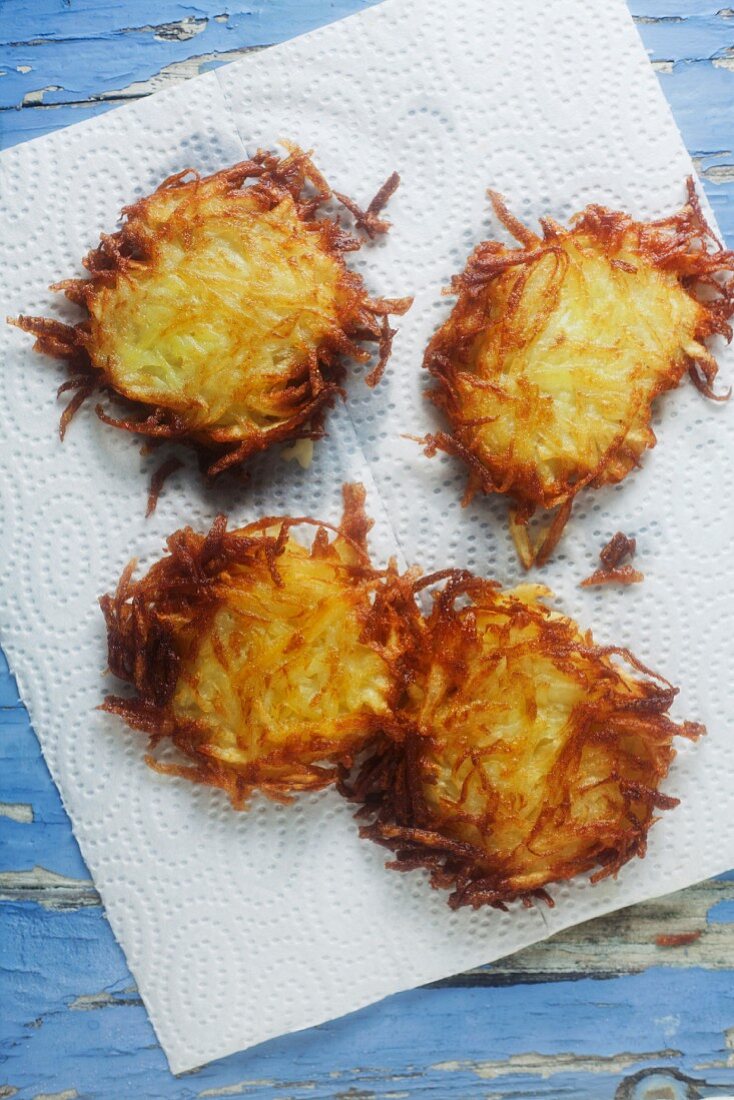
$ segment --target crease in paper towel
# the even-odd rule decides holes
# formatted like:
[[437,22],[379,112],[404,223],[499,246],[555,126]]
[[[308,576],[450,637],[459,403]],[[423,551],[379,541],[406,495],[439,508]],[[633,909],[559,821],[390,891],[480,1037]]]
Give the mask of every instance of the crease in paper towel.
[[[467,566],[509,584],[520,580],[502,501],[478,500],[462,511],[463,470],[449,457],[428,461],[402,433],[423,434],[439,423],[424,399],[420,362],[427,337],[452,306],[440,293],[478,239],[497,233],[484,192],[488,185],[504,191],[514,212],[530,223],[546,212],[562,219],[592,200],[643,215],[663,215],[682,203],[690,163],[622,0],[597,8],[578,0],[552,0],[541,9],[529,0],[462,0],[448,7],[421,0],[390,0],[366,12],[81,125],[19,147],[0,157],[0,171],[8,214],[0,245],[7,311],[73,318],[73,307],[47,292],[48,283],[80,271],[79,259],[116,220],[121,207],[182,167],[214,170],[285,137],[311,148],[332,184],[365,202],[394,168],[404,181],[390,205],[391,234],[352,259],[376,294],[417,294],[414,309],[400,321],[390,370],[374,393],[352,377],[349,404],[333,411],[308,471],[268,455],[253,463],[250,488],[208,493],[190,470],[174,476],[152,520],[143,520],[147,468],[134,441],[81,412],[61,447],[56,437],[58,364],[32,356],[26,336],[4,330],[5,382],[0,408],[5,444],[0,465],[2,641],[87,861],[174,1073],[282,1033],[315,1024],[385,996],[495,959],[572,923],[691,883],[734,864],[734,769],[728,749],[733,567],[726,558],[734,527],[719,498],[732,473],[732,418],[686,387],[662,401],[656,419],[660,444],[622,486],[586,495],[578,504],[559,552],[538,577],[557,592],[560,606],[604,640],[627,645],[682,687],[676,714],[706,721],[711,734],[698,747],[685,744],[664,788],[684,800],[652,830],[648,857],[594,888],[582,880],[554,888],[555,909],[452,913],[419,873],[402,876],[383,870],[384,852],[358,839],[350,808],[329,790],[284,807],[256,800],[250,813],[236,814],[223,794],[154,774],[143,765],[141,737],[94,711],[104,689],[104,628],[96,603],[134,553],[146,564],[159,554],[166,534],[186,522],[204,528],[223,507],[238,525],[266,512],[299,512],[337,520],[343,480],[366,481],[376,561],[395,553],[424,567]],[[647,581],[633,590],[579,590],[602,545],[617,528],[635,535]]]

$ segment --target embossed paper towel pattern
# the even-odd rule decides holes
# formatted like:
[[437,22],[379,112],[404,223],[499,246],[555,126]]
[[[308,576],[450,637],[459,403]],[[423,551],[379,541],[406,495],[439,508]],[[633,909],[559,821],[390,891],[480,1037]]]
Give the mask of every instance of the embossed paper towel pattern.
[[[94,711],[104,689],[104,636],[96,601],[135,553],[143,566],[160,552],[165,535],[187,521],[203,528],[222,507],[240,524],[262,513],[296,512],[336,519],[342,480],[366,482],[376,560],[395,553],[426,568],[465,564],[510,584],[520,573],[505,532],[502,502],[477,501],[465,512],[458,507],[463,473],[451,459],[427,460],[402,433],[421,434],[438,423],[424,399],[420,363],[424,344],[451,304],[439,294],[478,239],[498,231],[489,219],[486,186],[502,189],[521,218],[564,217],[591,200],[621,205],[636,214],[665,214],[681,203],[691,167],[623,2],[476,0],[389,0],[367,12],[89,123],[19,147],[0,158],[7,217],[0,246],[7,312],[49,313],[48,283],[79,271],[79,258],[113,225],[121,207],[182,167],[213,170],[285,137],[309,147],[334,186],[366,201],[393,168],[404,180],[390,207],[391,235],[355,260],[373,292],[417,295],[415,308],[401,323],[388,376],[374,394],[352,380],[349,405],[335,410],[308,472],[268,455],[254,464],[250,487],[209,495],[192,473],[176,474],[151,521],[143,520],[146,479],[137,444],[82,412],[61,447],[56,438],[58,365],[33,356],[22,333],[3,331],[5,384],[0,401],[3,434],[0,569],[3,642],[85,855],[173,1070],[178,1072],[280,1033],[320,1022],[393,992],[492,960],[568,924],[684,885],[734,864],[733,783],[726,676],[734,655],[726,624],[734,609],[725,553],[734,529],[720,494],[732,481],[732,419],[687,388],[663,401],[658,447],[624,486],[588,496],[571,521],[563,547],[542,577],[563,597],[563,607],[607,641],[625,642],[683,686],[677,714],[707,721],[711,735],[697,747],[684,745],[666,788],[684,803],[653,829],[649,856],[595,889],[582,882],[554,890],[557,908],[453,914],[419,874],[400,876],[383,871],[384,852],[357,839],[349,808],[331,791],[283,807],[256,800],[249,814],[236,814],[221,794],[154,774],[143,765],[141,738]],[[648,580],[633,591],[581,592],[576,585],[617,526],[637,534]],[[57,298],[53,314],[68,319],[74,310]]]

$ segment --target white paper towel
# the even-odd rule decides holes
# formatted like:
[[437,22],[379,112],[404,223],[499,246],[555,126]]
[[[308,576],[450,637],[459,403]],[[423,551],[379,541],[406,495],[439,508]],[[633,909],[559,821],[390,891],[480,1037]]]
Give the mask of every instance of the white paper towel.
[[[685,744],[664,789],[684,800],[652,830],[649,856],[594,889],[582,881],[552,889],[557,908],[453,913],[420,875],[384,872],[385,852],[358,839],[350,808],[328,790],[285,808],[256,799],[250,813],[236,814],[223,794],[153,773],[142,762],[142,738],[94,710],[104,691],[104,628],[96,603],[134,553],[146,564],[160,553],[165,535],[185,522],[203,527],[224,507],[238,525],[265,513],[306,512],[335,521],[344,479],[366,481],[376,561],[396,551],[427,568],[465,565],[510,584],[520,577],[502,502],[478,499],[465,511],[459,505],[465,471],[447,456],[429,461],[401,433],[421,435],[439,423],[422,394],[427,380],[419,369],[425,342],[452,305],[439,294],[477,241],[500,231],[489,215],[486,186],[504,191],[514,212],[531,222],[546,213],[560,220],[592,200],[659,217],[681,204],[690,163],[622,0],[595,6],[581,0],[459,0],[389,0],[371,10],[105,116],[13,149],[0,158],[4,221],[0,244],[4,313],[35,313],[72,320],[75,308],[46,290],[48,283],[80,272],[80,258],[115,222],[121,207],[185,166],[211,171],[286,137],[314,150],[316,162],[335,187],[365,202],[393,168],[404,180],[388,211],[394,227],[389,237],[352,258],[375,294],[417,294],[414,309],[403,319],[386,379],[374,393],[352,378],[349,406],[335,410],[308,472],[270,455],[256,461],[250,486],[208,495],[192,470],[173,476],[151,521],[142,518],[150,461],[141,460],[137,441],[100,423],[89,408],[78,415],[61,446],[54,389],[64,376],[61,365],[33,355],[27,335],[3,327],[0,589],[2,640],[81,846],[174,1073],[279,1034],[318,1023],[394,992],[490,961],[588,917],[684,886],[734,864],[734,782],[728,676],[734,653],[729,625],[734,609],[733,521],[725,498],[733,483],[734,410],[711,405],[687,385],[660,403],[657,447],[623,485],[582,497],[552,562],[536,575],[558,592],[560,606],[605,641],[624,644],[683,687],[674,714],[707,722],[710,736],[697,746]],[[618,529],[636,535],[645,584],[625,590],[579,590],[603,543]],[[725,355],[722,377],[730,380],[732,359]]]

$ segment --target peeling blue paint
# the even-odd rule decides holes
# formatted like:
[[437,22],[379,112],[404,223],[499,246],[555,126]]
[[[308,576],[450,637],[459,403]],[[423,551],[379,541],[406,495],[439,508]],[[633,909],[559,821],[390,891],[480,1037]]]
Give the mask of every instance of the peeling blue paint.
[[[167,66],[197,58],[204,59],[193,68],[205,71],[219,64],[211,55],[278,42],[369,6],[377,0],[261,0],[257,3],[206,1],[193,5],[164,0],[152,9],[146,0],[109,4],[94,0],[41,0],[6,0],[0,32],[0,68],[7,74],[0,82],[0,146],[5,147],[101,113],[116,105],[115,95],[150,79]],[[734,72],[715,64],[734,50],[734,18],[721,15],[727,8],[695,0],[666,3],[632,0],[633,14],[646,20],[637,25],[652,58],[672,62],[673,70],[659,75],[689,149],[701,158],[703,169],[717,169],[703,181],[726,236],[734,237]],[[150,24],[173,24],[184,19],[208,20],[202,31],[182,41],[156,37]],[[27,94],[57,86],[43,95],[43,109],[20,107]],[[112,102],[90,102],[91,96],[113,96]]]
[[[720,5],[716,12],[709,11],[660,21],[639,23],[638,28],[645,44],[653,58],[680,61],[688,59],[707,59],[722,56],[734,40],[734,20],[722,18],[717,12],[722,9]],[[634,14],[639,14],[650,19],[650,4],[629,4]]]
[[730,899],[725,899],[712,906],[707,915],[707,919],[710,924],[723,923],[734,923],[734,900]]
[[0,649],[0,709],[20,706],[19,697],[16,684],[15,679],[9,669],[6,658]]
[[[66,8],[59,0],[7,4],[0,31],[0,66],[8,71],[0,87],[0,107],[17,107],[29,91],[59,84],[61,90],[45,96],[45,103],[66,103],[121,89],[134,82],[147,80],[171,63],[192,57],[246,47],[274,44],[372,5],[377,0],[273,0],[269,3],[229,4],[215,0],[197,5],[164,2],[154,5],[136,0],[122,4],[76,4]],[[203,31],[184,41],[158,37],[146,26],[174,23],[188,17],[209,19]],[[227,13],[227,22],[218,22],[212,17]],[[18,73],[17,66],[30,66],[31,72]]]
[[[619,1071],[584,1073],[553,1066],[553,1057],[569,1054],[579,1059],[648,1052],[660,1056],[632,1061],[630,1072],[647,1067],[673,1068],[718,1088],[734,1084],[734,1071],[726,1066],[725,1032],[734,1020],[734,994],[730,973],[654,970],[639,976],[602,982],[588,980],[545,988],[521,985],[514,988],[415,990],[323,1026],[268,1042],[176,1080],[169,1074],[142,1007],[133,993],[118,949],[95,938],[103,918],[97,912],[54,917],[54,936],[47,942],[47,925],[33,913],[22,911],[8,947],[8,956],[45,960],[27,976],[27,1001],[8,1019],[6,1058],[0,1069],[0,1080],[22,1085],[21,1100],[43,1090],[73,1087],[84,1097],[117,1100],[178,1100],[245,1081],[254,1082],[243,1094],[261,1100],[327,1098],[359,1089],[376,1098],[402,1091],[415,1098],[433,1096],[442,1100],[465,1100],[489,1095],[580,1100],[610,1100],[621,1075]],[[520,1050],[547,1059],[546,1075],[511,1066],[489,1079],[477,1075],[484,1063],[506,1063]],[[111,994],[104,1007],[83,1012],[66,1010],[79,989]],[[696,1005],[695,1014],[682,1007]]]
[[[659,1066],[660,1094],[672,1068],[698,1080],[701,1098],[734,1091],[734,1066],[730,1065],[734,1006],[732,971],[655,968],[635,976],[568,982],[464,987],[445,984],[404,994],[338,1021],[271,1042],[176,1080],[169,1073],[120,951],[99,906],[52,912],[30,902],[0,904],[0,1087],[15,1088],[18,1100],[73,1090],[87,1100],[185,1100],[243,1084],[239,1093],[259,1100],[403,1096],[458,1100],[490,1096],[546,1100],[611,1100],[621,1074],[555,1067],[549,1075],[512,1069],[491,1077],[480,1077],[481,1064],[502,1062],[529,1050],[549,1059],[568,1053],[580,1058],[639,1052],[660,1052],[660,1059],[633,1061],[629,1072]],[[5,147],[111,109],[130,84],[145,82],[169,65],[207,56],[200,68],[216,67],[223,52],[277,42],[370,5],[376,0],[203,0],[197,3],[139,0],[0,0],[0,145]],[[725,236],[734,241],[734,72],[718,64],[734,51],[734,21],[723,4],[692,0],[630,0],[651,57],[672,63],[659,77],[689,148],[697,159]],[[88,876],[11,675],[0,653],[0,802],[31,804],[35,820],[30,825],[0,817],[0,871],[27,871],[38,865],[75,879]],[[156,34],[151,27],[183,20],[207,20],[176,40],[174,31]],[[734,922],[734,902],[726,900],[709,910],[709,924]],[[41,107],[21,107],[25,95],[52,86]],[[114,96],[109,102],[91,102],[99,94]],[[720,878],[734,882],[734,871]]]

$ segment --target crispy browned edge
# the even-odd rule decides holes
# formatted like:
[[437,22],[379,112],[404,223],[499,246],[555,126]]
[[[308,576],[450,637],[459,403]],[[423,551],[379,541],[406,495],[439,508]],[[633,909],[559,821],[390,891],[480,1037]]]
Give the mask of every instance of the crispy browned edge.
[[[395,857],[386,866],[401,871],[427,869],[433,888],[452,890],[448,899],[451,908],[490,906],[503,909],[516,900],[527,906],[539,899],[553,907],[553,900],[544,888],[521,894],[506,885],[502,871],[489,872],[487,854],[471,844],[450,837],[424,798],[419,764],[426,737],[404,714],[396,735],[381,737],[361,758],[354,769],[340,768],[339,790],[346,798],[361,805],[356,816],[368,819],[359,834],[391,850]],[[635,658],[626,648],[596,646],[588,634],[583,642],[583,652],[601,659],[619,657],[640,675],[644,696],[630,700],[629,717],[637,735],[644,737],[656,761],[648,784],[628,783],[624,794],[629,803],[644,804],[644,818],[627,830],[616,847],[597,851],[592,858],[549,869],[548,884],[598,868],[591,877],[592,883],[614,874],[634,856],[645,856],[648,832],[655,819],[654,811],[675,807],[679,800],[660,793],[657,786],[666,776],[675,752],[670,743],[676,734],[694,740],[706,732],[702,725],[692,722],[674,723],[666,714],[678,690]],[[414,633],[412,676],[425,675],[420,665],[429,652],[448,660],[453,647],[441,635],[460,624],[456,601],[491,599],[499,590],[497,585],[460,570],[448,570],[412,582],[405,577],[401,594],[404,618]],[[582,645],[570,639],[575,628],[565,621],[548,631],[549,643],[560,660],[570,647]],[[425,620],[414,604],[414,597],[421,589],[447,578],[445,586],[436,595],[431,615]]]
[[[554,240],[571,233],[586,232],[609,245],[630,227],[639,229],[642,251],[649,262],[677,273],[682,286],[701,306],[701,323],[693,336],[701,343],[717,332],[731,341],[732,329],[728,322],[734,311],[734,280],[720,281],[717,276],[734,273],[734,252],[724,250],[705,220],[692,177],[687,180],[687,203],[670,217],[646,223],[635,222],[628,214],[591,204],[573,219],[571,229],[565,229],[549,218],[541,219],[542,237],[537,236],[510,213],[503,198],[494,191],[488,192],[497,218],[521,245],[513,249],[493,239],[480,243],[469,257],[465,270],[453,278],[449,292],[458,299],[447,321],[437,329],[425,352],[423,364],[437,384],[426,395],[446,415],[451,429],[426,436],[422,441],[429,458],[439,449],[462,460],[470,471],[463,503],[468,504],[476,492],[506,494],[512,499],[511,524],[516,535],[524,567],[543,564],[549,558],[567,523],[576,494],[587,486],[597,488],[609,481],[620,480],[637,462],[637,456],[626,455],[624,438],[619,439],[589,475],[566,487],[552,505],[556,515],[533,548],[526,527],[538,507],[547,508],[533,464],[516,464],[507,469],[490,470],[470,438],[473,424],[463,420],[461,396],[454,384],[454,376],[462,367],[477,335],[484,329],[486,313],[484,303],[488,287],[509,268],[530,264],[545,252],[554,251]],[[711,355],[704,359],[689,361],[688,374],[699,391],[712,400],[725,400],[730,394],[716,395],[712,389],[718,368]],[[650,400],[679,383],[679,377],[663,377]],[[628,467],[617,477],[610,470],[622,458]]]
[[[339,528],[308,517],[266,517],[239,530],[227,531],[227,517],[219,515],[206,536],[185,527],[167,539],[168,553],[141,578],[134,580],[135,560],[126,567],[114,594],[103,596],[100,602],[107,626],[109,672],[134,687],[134,696],[109,695],[101,708],[124,719],[130,726],[149,735],[151,748],[166,737],[193,763],[181,765],[160,763],[149,755],[146,760],[154,769],[225,789],[236,807],[243,807],[255,787],[274,799],[286,802],[293,791],[318,789],[335,781],[336,771],[325,740],[325,763],[304,763],[301,757],[315,746],[302,744],[295,736],[283,752],[273,752],[264,760],[245,769],[233,769],[198,750],[206,732],[176,718],[171,703],[181,666],[168,616],[175,613],[179,622],[188,622],[195,633],[205,631],[218,606],[216,580],[232,566],[266,565],[275,586],[283,586],[277,565],[291,531],[298,526],[316,527],[311,553],[317,555],[329,552],[328,531],[351,546],[355,563],[348,567],[349,582],[365,589],[366,605],[361,639],[379,649],[393,677],[392,706],[397,706],[405,673],[400,608],[395,599],[393,565],[382,571],[374,570],[367,551],[367,536],[371,523],[364,510],[365,490],[357,484],[343,487],[344,511]],[[365,736],[390,727],[389,719],[366,719]],[[282,781],[272,779],[272,768],[286,765],[289,777]],[[349,754],[345,752],[340,762],[350,763]],[[374,592],[374,601],[369,605],[369,594]]]
[[[400,182],[397,172],[391,175],[364,211],[345,196],[333,192],[308,155],[295,147],[283,159],[272,152],[258,152],[253,158],[204,178],[208,181],[218,181],[226,192],[238,191],[246,182],[267,211],[290,194],[301,219],[319,234],[321,246],[340,264],[342,284],[356,292],[359,307],[339,319],[343,331],[314,350],[311,360],[285,393],[291,414],[275,428],[255,430],[245,442],[223,443],[188,429],[182,418],[164,407],[128,399],[115,391],[115,385],[95,360],[89,338],[90,326],[88,319],[71,326],[46,318],[22,316],[7,321],[36,336],[35,351],[67,361],[70,378],[59,387],[59,393],[74,392],[60,419],[60,435],[62,439],[73,416],[92,393],[105,392],[121,402],[128,413],[116,419],[97,404],[98,417],[112,426],[147,437],[153,443],[171,439],[194,447],[201,466],[210,478],[243,463],[254,454],[280,442],[323,436],[323,414],[342,390],[348,357],[365,363],[371,356],[360,344],[377,344],[378,361],[365,379],[370,387],[377,384],[389,359],[395,330],[390,328],[389,315],[405,313],[413,299],[370,298],[361,277],[347,268],[343,254],[360,249],[361,242],[342,228],[336,219],[316,216],[333,196],[352,213],[357,227],[371,237],[387,231],[390,224],[379,215]],[[100,291],[124,277],[129,265],[146,260],[145,240],[136,226],[152,196],[146,197],[123,209],[124,223],[117,233],[102,236],[100,245],[82,260],[90,279],[68,279],[51,286],[85,309]],[[188,169],[164,180],[154,193],[195,185],[201,178],[195,170]],[[149,499],[153,507],[164,479],[159,471]]]

